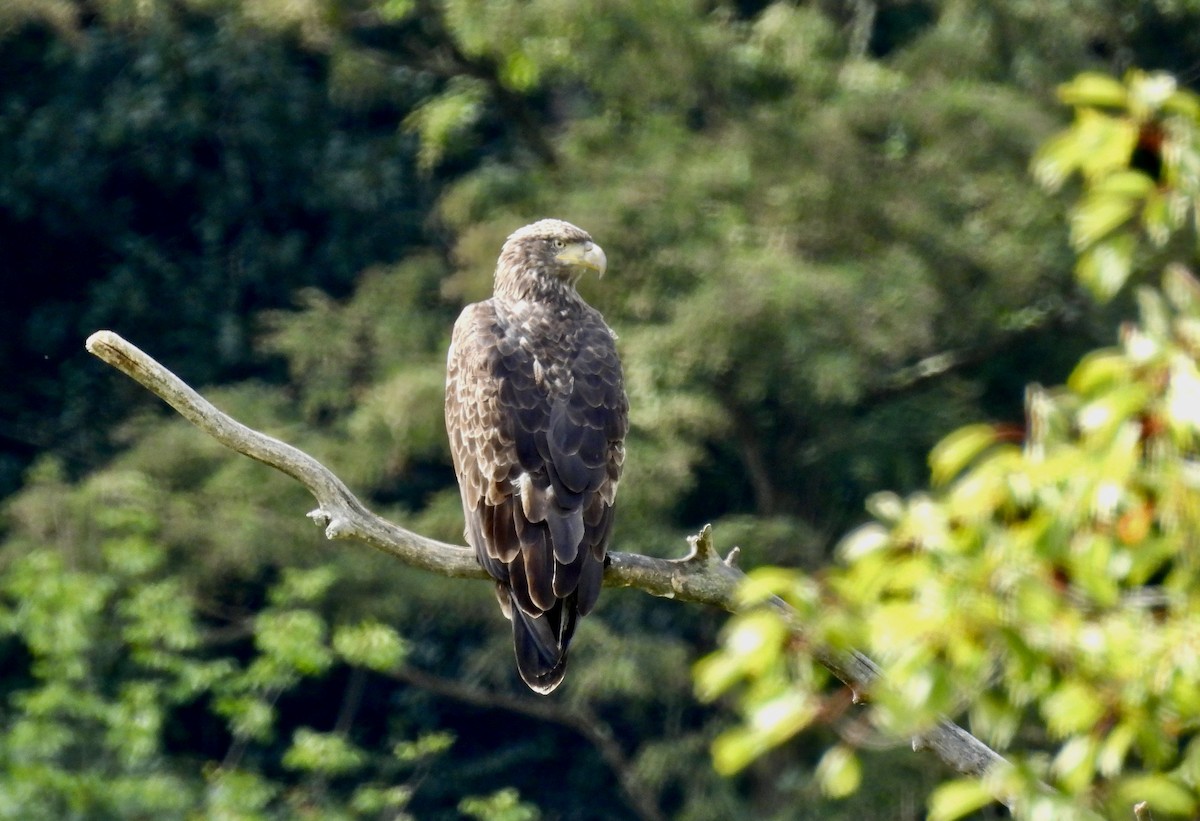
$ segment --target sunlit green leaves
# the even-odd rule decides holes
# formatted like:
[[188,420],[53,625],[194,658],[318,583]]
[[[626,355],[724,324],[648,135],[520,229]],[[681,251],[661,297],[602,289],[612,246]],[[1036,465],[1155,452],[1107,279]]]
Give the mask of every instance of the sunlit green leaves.
[[265,811],[282,790],[282,785],[272,782],[256,773],[240,770],[214,768],[210,774],[204,797],[204,808],[213,817],[250,821],[268,817]]
[[256,643],[263,656],[260,661],[268,661],[283,673],[292,671],[301,675],[314,675],[327,669],[334,660],[326,642],[327,625],[316,612],[305,610],[289,610],[261,614],[256,618],[255,629]]
[[[940,495],[877,493],[867,505],[876,520],[848,534],[838,551],[842,566],[824,576],[825,597],[807,592],[796,598],[804,608],[800,631],[765,609],[734,618],[722,637],[722,648],[695,667],[701,694],[735,693],[743,723],[719,736],[712,751],[718,767],[735,771],[788,735],[811,726],[822,683],[795,658],[797,646],[865,649],[882,669],[866,708],[875,727],[899,738],[917,735],[940,717],[968,706],[976,733],[1004,748],[1033,717],[1047,738],[1048,767],[1043,774],[1067,795],[1098,803],[1131,794],[1124,771],[1137,760],[1161,774],[1132,777],[1167,812],[1188,813],[1200,796],[1171,775],[1200,715],[1200,664],[1191,656],[1196,617],[1189,602],[1200,593],[1200,571],[1183,546],[1200,527],[1200,483],[1191,478],[1188,455],[1194,447],[1197,347],[1191,333],[1200,309],[1196,281],[1177,267],[1168,274],[1164,290],[1140,292],[1141,322],[1125,327],[1119,347],[1094,353],[1083,360],[1063,389],[1029,391],[1029,424],[1021,447],[1002,442],[994,426],[970,425],[946,437],[929,458]],[[931,797],[931,818],[959,818],[990,802],[1004,786],[955,781]],[[817,772],[829,790],[852,789],[858,775],[834,746]],[[1028,817],[1068,804],[1036,790],[1017,804]],[[765,570],[750,588],[796,596],[783,573]],[[1154,577],[1162,587],[1141,588]]]
[[1058,97],[1064,104],[1075,107],[1100,108],[1119,108],[1125,106],[1128,98],[1128,92],[1124,84],[1109,75],[1092,72],[1084,72],[1058,88]]
[[957,475],[984,450],[997,441],[997,432],[993,426],[978,424],[961,428],[939,442],[930,453],[929,459],[932,480],[935,485],[944,484]]
[[[479,119],[484,98],[484,88],[477,79],[466,77],[456,77],[441,94],[426,101],[406,118],[404,127],[419,136],[418,165],[427,173],[433,170],[446,156],[461,153],[471,145],[469,130]],[[509,65],[510,84],[533,85],[527,61],[522,60],[516,65]]]
[[[819,705],[815,699],[800,691],[780,691],[768,700],[758,699],[746,716],[746,724],[722,732],[712,743],[713,763],[718,772],[727,775],[737,773],[753,761],[809,726],[818,715]],[[845,773],[839,773],[841,787],[847,785]]]
[[393,669],[402,662],[407,652],[405,643],[393,628],[377,623],[362,623],[357,625],[340,627],[334,633],[332,645],[335,652],[346,661],[351,664],[382,672],[386,672]]
[[963,779],[944,783],[933,791],[930,797],[928,821],[954,821],[991,804],[994,800],[993,793],[977,780]]
[[[412,767],[447,749],[449,738],[430,733],[417,737],[414,755],[401,754],[402,740],[371,752],[356,745],[347,734],[302,724],[292,729],[287,749],[279,748],[279,700],[306,679],[327,674],[338,662],[386,672],[404,657],[405,645],[394,629],[373,621],[330,625],[318,608],[339,578],[330,567],[286,568],[265,593],[267,607],[214,633],[198,599],[183,577],[168,575],[162,545],[150,536],[158,527],[154,515],[142,505],[151,489],[145,478],[127,473],[95,477],[88,491],[103,488],[110,506],[96,532],[102,536],[94,555],[79,557],[71,568],[60,551],[34,547],[0,569],[0,630],[8,646],[19,646],[32,658],[25,677],[13,680],[0,712],[6,731],[0,739],[2,815],[25,818],[60,817],[178,817],[202,807],[208,815],[244,819],[279,817],[292,802],[325,804],[328,817],[370,817],[405,807],[413,788],[396,780],[397,767]],[[167,739],[189,731],[179,715],[197,705],[210,714],[207,731],[229,739],[223,760],[178,768],[171,763]],[[357,789],[333,800],[321,785],[329,778],[354,775],[364,779]],[[285,767],[297,774],[287,788],[257,770],[267,749],[274,768]]]
[[1109,299],[1119,291],[1132,272],[1139,236],[1146,235],[1154,246],[1161,246],[1183,225],[1189,213],[1196,214],[1200,180],[1193,172],[1200,160],[1200,143],[1197,139],[1200,105],[1193,94],[1180,89],[1172,76],[1131,71],[1122,82],[1102,75],[1086,73],[1060,88],[1060,98],[1077,111],[1074,124],[1041,148],[1031,164],[1035,178],[1053,190],[1078,171],[1085,186],[1071,213],[1071,242],[1078,254],[1077,276],[1098,298]]
[[818,763],[815,774],[824,792],[833,798],[843,798],[857,791],[863,776],[861,764],[852,747],[842,744],[829,748]]
[[329,733],[319,733],[302,727],[294,735],[290,746],[283,756],[282,763],[288,768],[325,774],[330,776],[343,775],[359,769],[365,762],[366,755],[340,735]]
[[1108,299],[1117,293],[1125,283],[1131,272],[1136,240],[1131,234],[1125,233],[1115,236],[1109,236],[1080,253],[1076,271],[1078,278],[1097,298]]
[[228,721],[230,731],[237,739],[249,739],[260,742],[266,742],[272,739],[276,716],[272,704],[260,697],[249,695],[221,695],[215,701],[214,710]]
[[415,740],[398,742],[394,747],[392,753],[399,761],[411,764],[427,760],[443,753],[450,749],[455,740],[453,734],[446,732],[431,732],[423,734]]
[[717,697],[743,678],[760,676],[778,662],[785,645],[788,633],[786,626],[776,614],[764,609],[736,617],[725,627],[722,653],[708,656],[697,663],[694,673],[698,693],[702,699],[710,700]]
[[1066,680],[1043,698],[1042,706],[1047,728],[1053,735],[1062,736],[1079,733],[1092,729],[1105,713],[1105,707],[1092,687],[1082,681],[1076,680]]
[[282,576],[279,582],[272,586],[269,593],[270,603],[277,607],[313,604],[321,600],[336,580],[336,572],[330,567],[323,566],[309,569],[286,567],[282,569]]
[[486,796],[471,796],[463,799],[458,806],[459,812],[468,817],[478,819],[478,821],[538,821],[542,816],[536,805],[521,800],[519,792],[511,787]]

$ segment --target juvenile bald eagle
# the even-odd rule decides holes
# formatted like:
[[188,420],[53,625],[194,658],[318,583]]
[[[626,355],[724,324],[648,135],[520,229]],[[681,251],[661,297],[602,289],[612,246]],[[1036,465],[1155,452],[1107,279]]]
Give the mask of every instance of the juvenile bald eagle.
[[600,591],[628,425],[628,406],[614,335],[600,314],[580,297],[574,284],[585,271],[605,272],[606,256],[586,231],[562,220],[544,219],[513,232],[504,243],[495,269],[493,298],[466,307],[455,324],[448,358],[445,418],[466,521],[465,536],[494,581],[504,615],[511,621],[518,669],[529,688],[547,694],[563,680],[569,645],[578,619],[592,610]]

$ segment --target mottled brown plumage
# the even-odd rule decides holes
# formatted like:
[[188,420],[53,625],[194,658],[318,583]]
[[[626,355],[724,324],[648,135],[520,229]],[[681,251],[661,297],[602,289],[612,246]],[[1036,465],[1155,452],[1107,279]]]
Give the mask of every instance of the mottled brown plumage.
[[599,595],[628,427],[628,406],[614,336],[601,315],[577,294],[574,283],[586,269],[604,273],[605,255],[586,232],[561,220],[541,220],[511,234],[497,259],[493,298],[466,307],[455,324],[448,360],[445,415],[466,521],[466,537],[496,584],[501,607],[512,623],[518,670],[531,689],[547,694],[561,682],[576,621],[591,610]]

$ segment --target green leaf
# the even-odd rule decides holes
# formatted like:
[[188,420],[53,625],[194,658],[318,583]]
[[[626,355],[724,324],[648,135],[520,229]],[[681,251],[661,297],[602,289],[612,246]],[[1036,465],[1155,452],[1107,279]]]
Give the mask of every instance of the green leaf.
[[509,54],[503,65],[501,72],[501,78],[506,86],[516,91],[527,92],[534,88],[540,78],[540,72],[537,64],[524,50],[516,50]]
[[1071,81],[1060,86],[1057,91],[1058,97],[1064,104],[1077,107],[1081,106],[1123,108],[1127,103],[1128,92],[1124,84],[1109,75],[1095,72],[1085,72],[1078,75]]
[[825,794],[833,798],[844,798],[856,792],[861,784],[862,774],[860,762],[853,749],[844,744],[838,744],[826,751],[818,763],[815,772],[818,783]]
[[1104,349],[1087,353],[1068,377],[1067,385],[1073,391],[1084,396],[1092,394],[1103,388],[1126,382],[1132,375],[1132,366],[1123,352],[1118,349]]
[[1163,290],[1170,302],[1180,313],[1194,315],[1200,311],[1200,281],[1183,265],[1176,263],[1168,266],[1163,276]]
[[932,480],[935,485],[942,485],[954,478],[984,451],[997,440],[997,433],[994,426],[986,424],[976,424],[963,427],[948,435],[935,445],[928,458],[931,470]]
[[719,734],[713,742],[711,750],[715,769],[723,775],[731,775],[739,771],[767,751],[789,739],[809,725],[819,713],[819,705],[815,699],[799,691],[787,691],[757,704],[752,708],[746,725],[737,726]]
[[1185,89],[1178,89],[1163,103],[1162,108],[1164,113],[1177,115],[1193,122],[1200,122],[1200,99],[1192,92]]
[[381,18],[388,22],[394,23],[402,21],[409,16],[415,7],[415,0],[384,0],[378,11]]
[[349,663],[380,672],[386,672],[393,669],[402,663],[408,651],[407,645],[395,630],[388,626],[373,622],[365,622],[359,625],[339,627],[335,630],[333,638],[333,649]]
[[850,563],[855,562],[870,554],[884,549],[889,545],[891,537],[889,531],[877,523],[867,523],[852,531],[843,538],[836,548],[837,553],[843,562]]
[[336,572],[328,565],[308,569],[292,567],[284,567],[280,581],[270,589],[269,600],[276,607],[313,604],[321,600],[337,579]]
[[794,605],[801,603],[816,603],[820,594],[819,587],[801,571],[779,567],[762,567],[750,571],[739,587],[737,595],[739,607],[746,608],[765,602],[776,596],[783,598]]
[[1119,291],[1131,273],[1133,252],[1135,247],[1135,238],[1131,232],[1123,232],[1098,243],[1081,254],[1076,268],[1076,272],[1080,282],[1088,288],[1098,300],[1107,301]]
[[762,669],[778,656],[787,637],[788,629],[781,616],[771,610],[763,609],[738,616],[729,623],[724,632],[722,646],[728,654],[755,669]]
[[1092,110],[1081,110],[1071,130],[1076,136],[1080,169],[1086,181],[1094,182],[1115,171],[1128,169],[1138,136],[1138,126],[1128,119],[1115,117]]
[[449,154],[466,143],[469,130],[478,120],[482,113],[485,96],[484,88],[478,80],[460,75],[451,80],[442,94],[428,99],[405,118],[403,125],[406,131],[418,134],[419,139],[418,164],[423,171],[430,172]]
[[1127,755],[1136,736],[1136,728],[1131,721],[1124,721],[1119,724],[1108,733],[1101,746],[1097,758],[1097,769],[1103,776],[1110,777],[1118,775],[1124,767]]
[[745,670],[743,665],[723,651],[717,651],[698,660],[693,667],[696,695],[701,701],[711,702],[725,692],[744,677]]
[[1131,197],[1123,195],[1106,194],[1093,191],[1087,194],[1072,212],[1070,224],[1072,245],[1078,250],[1086,250],[1107,237],[1130,220],[1134,215],[1138,207],[1138,201]]
[[335,733],[320,733],[303,727],[296,730],[291,745],[284,755],[283,764],[290,769],[333,775],[342,775],[358,769],[365,763],[366,758],[364,753],[344,737]]
[[260,698],[248,696],[221,696],[214,703],[215,711],[228,719],[231,733],[238,738],[247,738],[262,742],[269,740],[273,731],[275,716],[274,708]]
[[1154,190],[1146,196],[1140,216],[1143,229],[1153,245],[1160,248],[1166,244],[1173,232],[1183,224],[1181,210],[1175,204],[1170,193]]
[[1129,74],[1127,104],[1131,113],[1140,120],[1149,119],[1159,112],[1162,108],[1176,93],[1179,84],[1174,76],[1165,72],[1148,72],[1134,71]]
[[358,813],[375,817],[400,818],[406,817],[397,811],[403,809],[412,798],[413,788],[408,786],[383,787],[369,784],[358,787],[351,798],[350,806]]
[[979,780],[973,779],[960,779],[939,785],[930,795],[928,821],[953,821],[992,804],[996,801]]
[[267,659],[301,675],[316,675],[326,670],[333,662],[332,654],[325,643],[326,633],[326,623],[318,614],[310,610],[288,610],[283,612],[265,611],[255,619],[255,633],[256,645]]
[[719,734],[714,740],[711,746],[711,753],[715,770],[724,777],[736,774],[769,749],[761,735],[741,726],[737,726]]
[[398,742],[393,748],[392,754],[400,761],[411,765],[447,751],[454,744],[455,736],[449,732],[430,732],[422,735],[414,741],[408,741]]
[[205,795],[205,816],[211,818],[238,819],[251,819],[261,817],[255,814],[265,809],[282,788],[255,773],[221,767],[210,771],[210,780]]
[[1104,713],[1104,706],[1092,688],[1080,681],[1067,681],[1055,689],[1043,702],[1042,711],[1047,723],[1047,728],[1055,737],[1063,737],[1092,730]]
[[1038,150],[1031,161],[1031,171],[1036,181],[1050,191],[1057,191],[1069,176],[1079,169],[1083,158],[1083,152],[1076,134],[1073,130],[1067,130],[1046,141]]
[[970,710],[970,729],[977,735],[992,745],[1001,749],[1008,747],[1021,725],[1021,711],[1007,699],[990,693],[984,693],[972,704]]
[[1143,385],[1136,382],[1125,385],[1119,385],[1090,401],[1079,410],[1076,416],[1077,425],[1084,435],[1102,440],[1108,439],[1118,428],[1127,423],[1136,422],[1135,417],[1140,415],[1145,408],[1148,396],[1148,389]]
[[536,821],[542,816],[535,805],[520,801],[520,793],[515,788],[504,788],[488,796],[469,796],[461,800],[458,806],[459,813],[483,821]]
[[1060,749],[1053,762],[1053,769],[1059,781],[1068,792],[1075,794],[1084,792],[1093,779],[1099,745],[1097,739],[1090,735],[1078,735],[1069,739]]
[[1119,196],[1142,200],[1156,189],[1156,182],[1147,174],[1139,170],[1122,169],[1113,172],[1095,182],[1091,189],[1091,193],[1106,196]]
[[873,517],[883,522],[893,524],[899,521],[905,513],[905,507],[904,500],[896,493],[889,491],[880,491],[869,496],[866,501],[866,509]]

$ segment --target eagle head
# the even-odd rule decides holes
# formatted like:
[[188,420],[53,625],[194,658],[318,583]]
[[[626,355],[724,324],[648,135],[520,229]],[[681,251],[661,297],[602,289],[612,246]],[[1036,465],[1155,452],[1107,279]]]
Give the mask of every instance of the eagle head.
[[562,290],[564,285],[572,288],[583,272],[594,271],[602,277],[606,269],[606,256],[603,250],[586,231],[570,223],[555,219],[543,219],[517,230],[508,237],[502,248],[497,267],[495,284],[497,293],[505,293],[520,297],[527,297]]

